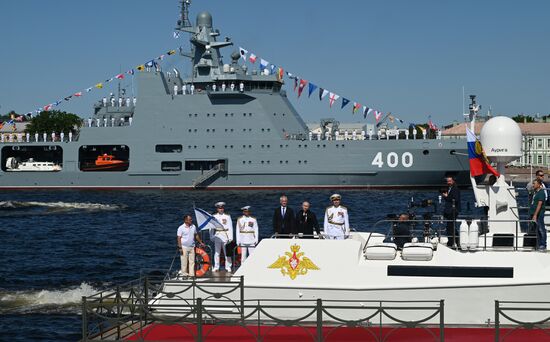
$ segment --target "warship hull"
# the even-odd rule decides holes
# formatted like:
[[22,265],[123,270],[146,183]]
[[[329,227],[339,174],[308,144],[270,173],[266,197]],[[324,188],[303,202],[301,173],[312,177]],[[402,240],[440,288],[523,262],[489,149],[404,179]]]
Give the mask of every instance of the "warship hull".
[[[191,77],[183,78],[177,69],[165,72],[160,64],[134,74],[140,96],[130,103],[129,98],[104,99],[95,106],[93,117],[83,121],[83,125],[68,139],[67,131],[63,136],[58,132],[41,132],[2,139],[0,151],[0,189],[102,188],[109,189],[138,188],[213,189],[312,188],[375,188],[430,187],[439,186],[447,175],[455,176],[460,185],[469,185],[466,139],[430,139],[402,129],[398,135],[386,136],[380,131],[354,132],[353,139],[341,139],[333,125],[329,130],[323,125],[323,134],[313,134],[291,104],[284,88],[284,80],[280,76],[246,69],[237,50],[231,54],[231,64],[224,64],[219,49],[233,44],[228,37],[224,42],[215,41],[220,32],[213,29],[210,13],[200,13],[197,18],[197,25],[182,27],[181,31],[191,33],[191,53],[181,52],[173,58],[192,61]],[[7,172],[7,158],[29,159],[61,165],[62,171],[25,173]],[[92,169],[86,168],[101,155],[111,155],[123,168]]]

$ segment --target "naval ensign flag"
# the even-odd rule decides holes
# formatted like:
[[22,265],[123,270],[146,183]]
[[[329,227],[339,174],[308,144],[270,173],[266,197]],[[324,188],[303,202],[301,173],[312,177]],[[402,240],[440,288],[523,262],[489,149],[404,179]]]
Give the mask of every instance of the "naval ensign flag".
[[222,224],[213,216],[204,210],[199,208],[194,208],[198,229],[199,231],[208,230],[216,230],[216,228],[222,229],[224,228]]

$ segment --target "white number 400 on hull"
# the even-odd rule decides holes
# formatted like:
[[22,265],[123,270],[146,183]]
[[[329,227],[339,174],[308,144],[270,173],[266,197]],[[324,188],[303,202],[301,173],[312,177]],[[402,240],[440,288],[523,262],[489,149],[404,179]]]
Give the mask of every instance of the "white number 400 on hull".
[[[386,163],[388,167],[393,168],[397,167],[400,163],[403,167],[408,168],[413,165],[413,155],[409,152],[404,152],[399,158],[399,154],[395,152],[389,152],[386,156]],[[381,169],[384,165],[384,157],[382,152],[378,152],[373,159],[371,164],[377,166]]]

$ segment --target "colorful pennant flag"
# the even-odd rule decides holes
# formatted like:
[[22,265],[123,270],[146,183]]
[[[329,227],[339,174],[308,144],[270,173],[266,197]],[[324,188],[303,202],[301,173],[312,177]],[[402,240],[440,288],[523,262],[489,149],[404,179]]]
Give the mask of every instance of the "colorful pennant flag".
[[309,81],[308,90],[308,97],[311,97],[311,95],[318,87],[314,84],[310,82]]
[[239,47],[239,51],[242,59],[246,62],[248,52],[249,51],[241,47]]
[[52,107],[52,105],[50,104],[48,105],[47,105],[43,107],[43,111],[49,111]]
[[298,78],[296,77],[288,76],[294,79],[294,91],[296,92],[298,85]]
[[358,109],[361,108],[361,104],[360,104],[356,102],[355,101],[352,109],[352,114],[355,114]]
[[130,75],[134,75],[135,71],[134,73],[134,69],[131,69],[126,72],[126,73]]
[[101,83],[99,83],[95,85],[96,88],[101,89],[103,88],[103,84]]
[[147,67],[153,67],[155,64],[154,60],[152,60],[148,61],[145,65]]
[[282,81],[284,76],[284,69],[280,67],[279,66],[278,71],[277,77],[279,81]]
[[329,91],[325,89],[321,88],[319,88],[319,100],[321,100],[329,94]]
[[330,92],[329,97],[329,107],[333,107],[331,106],[338,100],[340,96],[334,93]]
[[342,99],[341,109],[343,109],[350,101],[349,99],[343,98]]
[[305,80],[301,79],[299,84],[298,91],[298,99],[301,95],[303,90],[307,84],[308,82]]
[[251,53],[249,57],[249,61],[254,64],[256,62],[257,56],[255,54]]
[[260,59],[260,70],[262,71],[267,68],[267,67],[269,64],[269,62],[263,59]]
[[375,110],[374,113],[377,124],[378,123],[383,113]]
[[274,74],[276,72],[277,68],[277,66],[273,64],[270,65],[271,73],[272,74]]
[[71,95],[64,98],[65,101],[69,101],[72,97],[74,95]]
[[143,71],[145,68],[145,64],[144,66],[143,64],[138,66],[135,68],[139,71]]
[[73,95],[76,97],[78,97],[82,96],[82,92],[78,92]]
[[176,52],[176,50],[171,50],[166,53],[166,54],[170,56],[175,54]]
[[117,79],[124,79],[125,75],[124,77],[124,74],[119,74],[114,77]]
[[371,112],[374,110],[366,106],[364,106],[363,109],[363,113],[365,120],[370,113]]
[[90,87],[86,89],[86,92],[88,92],[92,91],[93,87]]
[[392,115],[388,115],[388,118],[391,123],[394,123],[394,117]]

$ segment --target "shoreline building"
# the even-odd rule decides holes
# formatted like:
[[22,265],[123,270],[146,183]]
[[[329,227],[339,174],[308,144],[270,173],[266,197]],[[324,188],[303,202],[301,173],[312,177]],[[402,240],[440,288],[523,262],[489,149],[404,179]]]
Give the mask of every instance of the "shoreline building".
[[[522,140],[522,148],[523,154],[520,159],[509,164],[518,167],[531,166],[550,169],[550,122],[534,122],[532,123],[518,123],[523,135]],[[443,139],[463,138],[466,133],[466,123],[460,123],[446,129],[442,133]],[[479,135],[483,122],[476,122],[475,129],[475,133]]]

